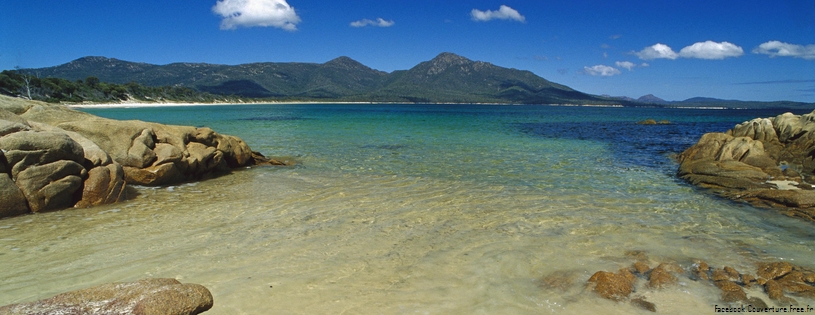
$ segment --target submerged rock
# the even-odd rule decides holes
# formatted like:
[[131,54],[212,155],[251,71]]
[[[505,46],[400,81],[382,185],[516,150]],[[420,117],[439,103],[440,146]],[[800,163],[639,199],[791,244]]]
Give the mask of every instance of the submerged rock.
[[648,301],[646,301],[644,297],[637,297],[631,299],[631,304],[638,307],[652,312],[656,312],[656,306],[655,304]]
[[794,267],[791,263],[787,262],[774,262],[772,263],[766,263],[760,264],[757,271],[757,275],[762,278],[769,280],[777,279],[787,274],[792,271]]
[[190,315],[202,313],[210,309],[213,304],[213,299],[209,289],[197,284],[183,284],[174,279],[154,278],[156,279],[145,279],[134,282],[105,284],[85,289],[60,294],[50,298],[34,302],[9,305],[0,307],[0,314],[10,315],[49,314],[75,314],[92,315],[123,314],[146,315]]
[[710,277],[709,273],[711,268],[709,266],[706,262],[702,261],[698,261],[693,264],[693,268],[691,271],[693,276],[698,279],[701,280],[708,280],[711,278]]
[[575,282],[577,277],[577,273],[573,271],[564,271],[562,272],[555,272],[547,275],[543,277],[537,281],[538,287],[544,289],[565,291],[569,289]]
[[634,263],[633,268],[638,274],[642,275],[646,275],[651,269],[647,262],[642,261],[638,261]]
[[650,271],[648,278],[648,286],[652,288],[663,288],[676,283],[677,279],[674,273],[680,273],[685,271],[680,267],[673,264],[662,263],[657,267]]
[[697,143],[680,154],[678,158],[680,165],[677,176],[697,186],[711,189],[716,193],[727,198],[746,201],[758,206],[764,206],[779,209],[783,214],[808,220],[815,221],[815,192],[811,183],[815,178],[815,158],[812,154],[815,146],[815,111],[809,114],[797,115],[787,113],[771,118],[758,118],[738,125],[724,133],[708,133],[702,136]]
[[741,286],[732,281],[726,280],[719,280],[713,282],[722,292],[721,298],[725,302],[747,301],[747,296],[745,292]]
[[774,280],[768,280],[764,286],[764,290],[768,295],[771,300],[784,304],[797,304],[797,301],[791,298],[784,295],[783,287],[779,283]]
[[619,301],[625,299],[633,292],[634,286],[632,282],[632,279],[621,273],[613,273],[605,271],[598,271],[589,278],[588,283],[593,286],[591,290],[604,298]]
[[219,134],[208,128],[166,125],[139,121],[120,121],[103,118],[70,109],[64,106],[23,100],[0,95],[0,218],[34,212],[49,211],[73,207],[86,207],[118,202],[126,199],[126,184],[151,185],[164,185],[209,178],[235,168],[250,165],[281,165],[286,163],[268,159],[259,153],[253,152],[244,141],[236,137]]
[[[797,301],[786,294],[815,301],[815,270],[784,262],[758,263],[755,272],[757,278],[728,266],[721,268],[713,268],[705,262],[700,260],[686,259],[690,265],[686,268],[674,262],[663,262],[653,269],[647,267],[650,261],[644,252],[632,251],[625,254],[635,260],[631,267],[622,269],[616,273],[605,271],[597,271],[587,280],[587,289],[603,298],[623,303],[627,302],[636,307],[655,312],[658,305],[648,301],[641,295],[631,295],[637,290],[651,291],[663,290],[672,285],[685,286],[686,281],[702,281],[718,288],[721,292],[719,299],[725,303],[749,305],[758,308],[766,308],[765,298],[782,305],[797,305]],[[541,289],[565,291],[571,289],[572,277],[566,277],[567,281],[563,280],[565,275],[573,275],[576,271],[553,272],[539,281]],[[748,296],[744,289],[756,284],[762,286],[766,296]],[[757,290],[750,290],[751,295],[755,295]],[[643,285],[639,278],[646,280]]]

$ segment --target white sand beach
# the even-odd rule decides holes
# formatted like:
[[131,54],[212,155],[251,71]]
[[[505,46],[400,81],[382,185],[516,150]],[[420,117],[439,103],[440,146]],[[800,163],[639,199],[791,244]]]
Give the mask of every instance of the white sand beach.
[[292,104],[297,102],[286,103],[274,102],[250,102],[238,103],[228,102],[204,103],[182,102],[140,102],[126,101],[128,102],[114,103],[93,103],[71,104],[64,104],[71,108],[119,108],[142,107],[163,107],[186,106],[202,106],[225,105],[239,105],[262,104]]
[[148,107],[165,107],[188,106],[217,106],[230,105],[280,105],[303,104],[387,104],[389,103],[377,102],[345,102],[315,101],[286,101],[288,102],[272,101],[242,102],[243,103],[226,102],[204,103],[178,102],[137,102],[127,101],[129,102],[115,103],[93,103],[71,104],[64,104],[71,108],[125,108]]

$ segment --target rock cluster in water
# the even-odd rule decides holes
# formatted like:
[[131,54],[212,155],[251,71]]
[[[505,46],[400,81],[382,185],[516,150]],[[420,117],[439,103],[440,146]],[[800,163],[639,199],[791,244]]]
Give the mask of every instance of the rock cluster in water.
[[767,206],[775,208],[787,215],[815,221],[815,191],[812,183],[815,183],[815,131],[815,110],[811,113],[802,115],[787,113],[771,118],[757,118],[738,125],[724,133],[706,133],[697,143],[680,154],[678,158],[680,164],[678,176],[697,186],[711,189],[718,194],[727,198],[746,201],[759,206]]
[[8,315],[39,314],[70,314],[101,315],[105,314],[172,315],[190,315],[202,313],[210,309],[213,305],[213,297],[208,289],[198,284],[183,284],[174,279],[158,278],[140,280],[135,282],[105,284],[85,289],[60,294],[48,299],[28,303],[14,304],[0,307],[0,314]]
[[103,118],[70,109],[64,106],[28,101],[0,96],[0,218],[35,212],[55,210],[71,207],[85,207],[118,202],[126,198],[126,184],[149,185],[162,185],[202,179],[241,166],[266,163],[276,164],[253,151],[240,138],[216,133],[208,128],[166,125],[139,121],[120,121]]
[[[798,305],[798,301],[789,295],[815,300],[815,271],[786,262],[770,262],[758,263],[754,274],[742,273],[731,267],[714,268],[703,261],[697,260],[685,267],[670,261],[654,263],[642,251],[631,251],[626,254],[634,259],[633,264],[615,272],[597,271],[587,280],[586,289],[603,298],[619,302],[627,302],[640,308],[655,312],[658,305],[646,300],[644,296],[636,294],[637,288],[648,290],[658,290],[674,286],[683,281],[702,281],[719,288],[721,301],[725,303],[739,303],[762,309],[769,307],[765,300],[783,306]],[[578,275],[574,272],[556,272],[539,279],[539,286],[544,289],[563,291],[574,285]],[[744,290],[755,286],[763,288],[764,298],[754,296],[749,298]]]
[[637,124],[642,125],[667,125],[671,124],[671,122],[667,120],[660,120],[658,121],[654,119],[645,119],[647,120],[638,121]]

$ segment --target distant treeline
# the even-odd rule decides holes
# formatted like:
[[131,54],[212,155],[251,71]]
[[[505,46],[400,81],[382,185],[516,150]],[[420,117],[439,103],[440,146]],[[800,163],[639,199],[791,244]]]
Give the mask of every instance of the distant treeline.
[[95,102],[118,102],[132,100],[148,102],[162,102],[166,101],[175,102],[237,102],[241,101],[240,97],[219,95],[197,91],[188,87],[170,86],[150,87],[141,85],[135,82],[120,84],[101,82],[96,76],[90,76],[83,80],[73,81],[54,77],[41,78],[31,74],[10,70],[0,71],[0,94],[54,103],[68,102],[72,103]]

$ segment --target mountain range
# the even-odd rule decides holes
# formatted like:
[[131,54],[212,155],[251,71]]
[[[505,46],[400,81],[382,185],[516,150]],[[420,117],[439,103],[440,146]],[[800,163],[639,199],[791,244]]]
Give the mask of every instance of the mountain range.
[[165,86],[188,87],[202,92],[251,98],[282,100],[443,103],[504,103],[527,104],[597,104],[635,106],[773,107],[802,108],[813,104],[789,102],[745,102],[711,99],[694,99],[678,102],[668,102],[652,95],[647,95],[637,99],[622,97],[601,96],[584,93],[540,77],[529,71],[500,67],[487,62],[471,60],[452,53],[442,53],[431,60],[422,62],[408,70],[399,70],[388,73],[370,68],[348,57],[340,57],[321,64],[292,62],[284,63],[269,62],[234,65],[224,65],[201,63],[176,63],[161,65],[126,61],[103,57],[84,57],[59,66],[20,70],[41,77],[52,77],[73,80],[83,80],[92,76],[104,82],[123,84],[134,82],[147,86]]
[[704,97],[695,97],[680,101],[668,101],[650,94],[635,99],[630,97],[620,96],[615,97],[606,95],[604,97],[623,100],[646,106],[646,105],[665,107],[700,108],[729,108],[752,109],[790,109],[811,110],[815,107],[815,103],[809,103],[786,101],[775,101],[771,102],[753,101],[729,100]]
[[499,67],[486,62],[475,61],[450,53],[443,53],[429,61],[423,62],[408,70],[400,70],[389,73],[372,69],[348,57],[340,57],[321,64],[313,63],[255,63],[236,65],[221,65],[201,63],[175,63],[164,65],[131,62],[105,57],[84,57],[59,66],[23,70],[41,77],[54,77],[72,80],[81,80],[93,75],[104,82],[122,84],[133,82],[148,86],[185,86],[204,92],[253,98],[389,102],[522,103],[619,103],[619,101],[580,92],[563,85],[551,82],[528,71]]

